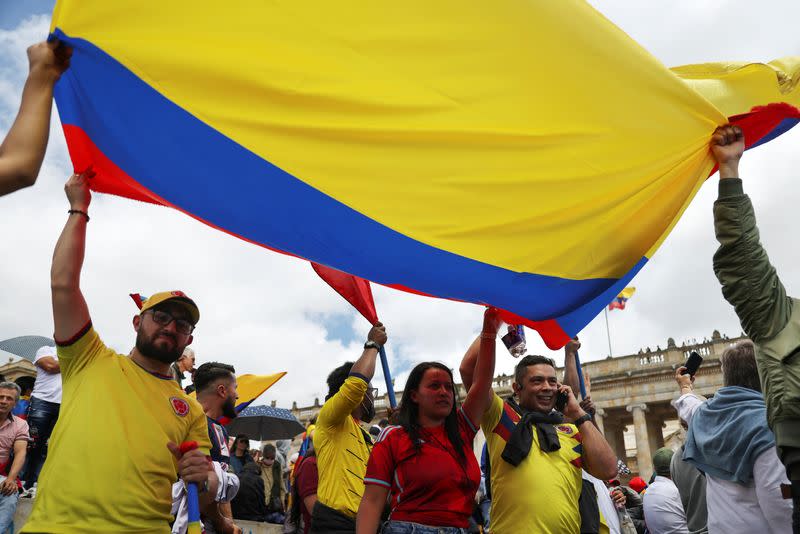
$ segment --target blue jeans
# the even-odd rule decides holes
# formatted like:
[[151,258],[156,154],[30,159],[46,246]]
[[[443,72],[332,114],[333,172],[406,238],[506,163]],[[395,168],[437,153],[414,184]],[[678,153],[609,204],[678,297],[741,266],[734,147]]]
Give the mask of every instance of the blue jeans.
[[37,481],[43,464],[46,458],[48,441],[55,425],[60,411],[60,404],[46,401],[31,396],[27,417],[31,442],[29,443],[26,460],[22,475],[26,488],[32,487]]
[[467,534],[467,530],[456,527],[441,527],[429,526],[411,522],[389,520],[384,524],[382,534]]
[[15,511],[17,506],[18,498],[18,494],[16,491],[10,495],[6,495],[0,494],[0,533],[5,533],[8,528],[12,525]]
[[272,524],[283,524],[285,520],[284,514],[277,512],[269,512],[265,517],[265,522]]
[[484,530],[488,532],[489,528],[490,520],[490,516],[491,500],[483,500],[479,505],[480,510],[483,521]]

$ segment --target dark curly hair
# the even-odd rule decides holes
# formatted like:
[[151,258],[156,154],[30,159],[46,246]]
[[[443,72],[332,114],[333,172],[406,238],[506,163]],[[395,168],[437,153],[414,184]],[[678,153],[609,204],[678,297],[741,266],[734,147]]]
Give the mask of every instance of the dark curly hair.
[[408,435],[419,454],[421,448],[418,404],[411,400],[411,392],[418,390],[426,371],[430,369],[439,369],[444,371],[449,375],[451,384],[453,388],[454,402],[451,411],[447,416],[444,423],[446,435],[453,446],[461,461],[466,462],[464,451],[464,442],[460,433],[456,409],[458,405],[452,371],[444,365],[438,362],[424,362],[417,365],[411,372],[404,388],[400,406],[398,421]]
[[336,394],[342,386],[349,375],[354,364],[354,362],[345,362],[345,363],[334,369],[329,375],[327,379],[327,383],[329,390],[328,394],[325,398],[326,401]]

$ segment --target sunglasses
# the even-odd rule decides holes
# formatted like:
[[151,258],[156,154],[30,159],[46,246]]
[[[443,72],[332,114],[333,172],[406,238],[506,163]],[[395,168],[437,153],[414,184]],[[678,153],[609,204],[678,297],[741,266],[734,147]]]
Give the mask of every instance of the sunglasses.
[[152,317],[153,321],[162,326],[168,326],[173,321],[175,321],[176,330],[181,334],[188,335],[192,333],[195,327],[192,323],[184,319],[179,319],[166,312],[159,310],[148,310],[144,313],[150,312]]

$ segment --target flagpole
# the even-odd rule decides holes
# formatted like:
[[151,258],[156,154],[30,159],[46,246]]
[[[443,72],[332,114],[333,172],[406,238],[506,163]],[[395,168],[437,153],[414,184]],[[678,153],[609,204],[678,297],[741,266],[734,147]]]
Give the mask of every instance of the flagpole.
[[577,350],[575,353],[576,370],[578,375],[580,393],[582,399],[585,399],[587,395],[584,378],[583,374],[582,367],[579,356]]
[[397,404],[392,379],[385,348],[381,345],[379,352],[384,376],[388,393],[390,406],[394,410],[397,406]]
[[613,356],[612,355],[612,349],[611,342],[609,325],[608,318],[608,307],[605,307],[604,310],[607,333],[607,334],[609,353],[609,357]]

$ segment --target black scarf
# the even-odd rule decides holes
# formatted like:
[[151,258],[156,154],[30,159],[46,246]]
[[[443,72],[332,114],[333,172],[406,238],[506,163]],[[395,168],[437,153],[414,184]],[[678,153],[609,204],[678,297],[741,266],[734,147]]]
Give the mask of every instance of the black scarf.
[[553,425],[563,423],[563,416],[554,410],[547,414],[522,409],[512,398],[506,401],[517,413],[524,414],[513,430],[501,455],[502,459],[516,467],[526,458],[530,451],[533,441],[532,426],[536,427],[539,445],[541,450],[548,453],[560,450],[560,443],[556,430]]

